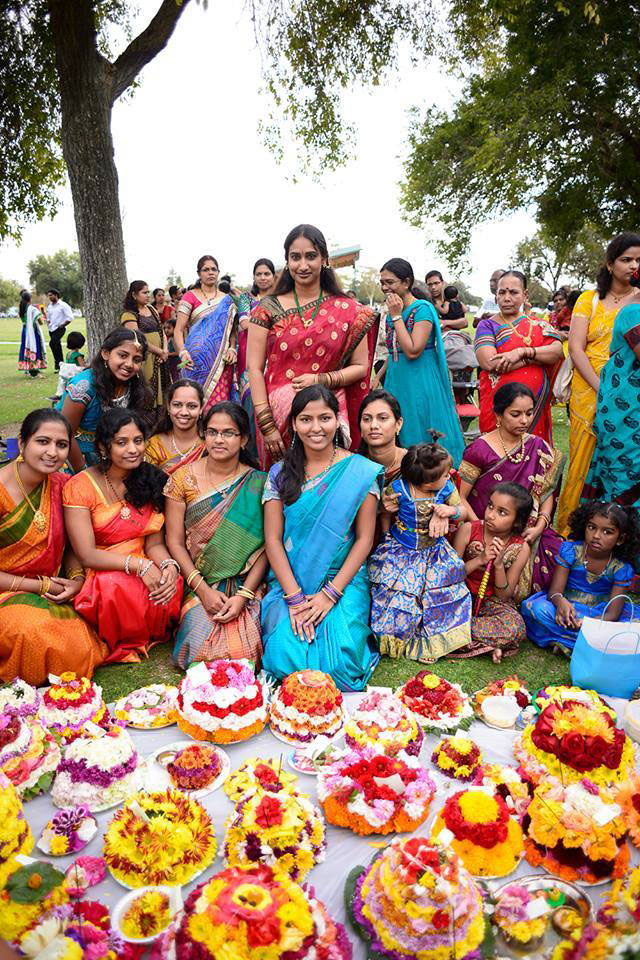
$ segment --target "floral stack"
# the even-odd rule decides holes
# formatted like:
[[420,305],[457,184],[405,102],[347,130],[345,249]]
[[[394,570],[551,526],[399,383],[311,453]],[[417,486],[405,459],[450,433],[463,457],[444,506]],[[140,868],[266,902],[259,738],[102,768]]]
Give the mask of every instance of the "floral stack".
[[529,784],[514,767],[506,765],[484,763],[473,779],[474,786],[481,786],[492,789],[502,797],[511,813],[515,815],[521,823],[527,811],[531,797]]
[[0,773],[0,887],[4,884],[10,873],[16,869],[15,857],[20,854],[25,855],[30,853],[33,848],[33,837],[29,826],[25,819],[22,803],[15,788],[11,782],[4,774]]
[[142,892],[133,901],[122,915],[121,924],[122,934],[132,940],[141,940],[158,935],[168,928],[172,919],[171,903],[168,894],[161,889],[151,889]]
[[189,895],[175,930],[166,938],[163,956],[170,960],[213,960],[225,958],[239,960],[351,960],[352,950],[344,928],[330,918],[323,904],[281,872],[275,873],[263,863],[226,869],[199,886]]
[[210,786],[218,777],[222,770],[222,762],[217,747],[194,743],[187,746],[178,752],[166,768],[173,785],[181,789],[192,790],[199,790]]
[[71,743],[75,738],[89,736],[86,723],[107,724],[111,721],[102,697],[102,689],[86,677],[78,677],[74,672],[64,672],[59,678],[50,676],[51,685],[44,691],[40,717],[43,725],[65,744]]
[[148,885],[168,884],[174,886],[186,884],[195,878],[213,862],[217,848],[214,830],[209,815],[196,800],[177,790],[169,789],[162,792],[136,794],[114,816],[105,834],[104,857],[109,869],[116,880],[127,887],[136,888]]
[[116,702],[114,709],[114,716],[129,726],[142,729],[153,729],[171,725],[177,721],[177,687],[164,684],[152,684],[133,691]]
[[484,700],[490,697],[500,696],[503,697],[513,697],[520,709],[524,709],[530,705],[532,701],[531,695],[525,684],[521,681],[517,675],[513,675],[495,680],[476,692],[473,698],[474,706],[480,708]]
[[86,805],[91,812],[107,809],[121,801],[130,793],[135,791],[137,782],[138,755],[127,731],[118,724],[112,724],[98,737],[76,738],[66,749],[65,754],[58,767],[52,791],[52,801],[61,808],[71,805]]
[[42,701],[41,695],[37,689],[20,678],[16,678],[9,684],[0,689],[0,712],[10,709],[23,719],[30,719],[37,720]]
[[625,933],[634,933],[640,929],[640,866],[637,866],[622,878],[615,881],[606,902],[598,913],[598,919],[608,926]]
[[125,960],[135,957],[112,931],[109,910],[105,905],[96,901],[85,901],[80,903],[66,904],[55,908],[47,914],[30,930],[24,934],[20,942],[20,950],[28,956],[50,960],[114,960],[121,957]]
[[616,794],[616,800],[622,808],[622,815],[629,833],[629,838],[636,847],[640,847],[640,774],[636,774],[621,784]]
[[341,733],[345,720],[345,710],[342,695],[329,675],[315,670],[302,670],[289,675],[275,692],[272,699],[270,717],[270,725],[273,733],[280,738],[295,745],[311,743],[318,736],[334,737]]
[[26,866],[16,869],[10,874],[0,895],[0,938],[16,945],[26,932],[31,928],[47,913],[52,909],[68,902],[69,894],[64,874],[45,862],[36,861]]
[[54,773],[60,761],[61,754],[56,739],[31,717],[23,718],[9,706],[0,715],[0,770],[13,784],[22,798],[26,800],[48,790],[53,780]]
[[573,933],[570,939],[564,940],[555,946],[549,960],[637,960],[640,949],[640,934],[637,930],[630,933],[624,933],[596,921]]
[[411,710],[424,728],[436,733],[454,731],[460,727],[467,728],[473,716],[473,710],[468,696],[458,684],[453,684],[430,671],[423,670],[399,688],[397,694],[402,703]]
[[499,794],[492,794],[481,788],[471,787],[448,797],[432,828],[432,838],[437,842],[450,845],[463,862],[466,868],[476,877],[503,877],[514,871],[521,861],[524,850],[524,840],[522,828],[512,816],[505,802]]
[[225,782],[224,789],[230,800],[235,804],[241,800],[247,793],[257,791],[273,794],[278,794],[282,792],[290,793],[294,791],[299,777],[283,768],[282,757],[263,760],[259,758],[252,758],[246,761],[235,771],[231,773]]
[[550,907],[541,915],[533,908],[540,899],[540,894],[532,892],[528,887],[517,883],[512,883],[502,889],[496,902],[493,918],[495,924],[500,931],[506,944],[518,951],[530,952],[541,946],[549,923]]
[[458,858],[450,849],[432,844],[424,837],[413,837],[403,841],[397,839],[372,861],[370,868],[354,868],[347,881],[346,896],[348,908],[356,931],[369,947],[370,955],[391,960],[446,960],[455,956],[456,960],[480,956],[478,949],[486,936],[482,894],[475,882]]
[[318,797],[322,804],[328,822],[348,828],[361,835],[412,831],[427,818],[436,787],[433,780],[415,757],[403,752],[394,757],[387,757],[373,747],[365,747],[343,753],[320,769],[318,781]]
[[571,882],[594,883],[623,876],[629,864],[629,853],[626,841],[627,828],[621,815],[622,811],[619,805],[612,800],[613,794],[589,780],[565,786],[551,780],[536,787],[525,821],[527,861],[534,867],[542,866],[550,873]]
[[194,664],[187,671],[178,688],[178,724],[185,733],[197,740],[208,740],[222,744],[243,741],[262,731],[267,719],[267,703],[266,692],[248,660],[222,660]]
[[471,781],[479,773],[483,760],[482,755],[477,745],[469,737],[461,736],[459,732],[453,737],[445,737],[437,746],[432,755],[432,761],[438,770],[449,778],[464,781]]
[[354,749],[366,746],[373,746],[390,756],[394,756],[402,750],[411,755],[418,756],[424,740],[424,734],[413,713],[391,692],[372,691],[361,700],[357,710],[350,716],[345,728],[345,739],[347,744]]

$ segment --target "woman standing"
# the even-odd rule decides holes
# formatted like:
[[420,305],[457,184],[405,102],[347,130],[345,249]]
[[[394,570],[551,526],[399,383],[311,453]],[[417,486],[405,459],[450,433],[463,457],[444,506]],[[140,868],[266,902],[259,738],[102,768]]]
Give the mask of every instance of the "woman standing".
[[175,312],[173,307],[169,302],[167,304],[165,290],[162,288],[155,288],[153,291],[153,301],[152,305],[156,312],[162,325],[168,320],[175,316]]
[[204,413],[216,402],[234,399],[233,371],[237,360],[237,311],[231,295],[218,292],[219,269],[217,260],[208,254],[199,258],[197,265],[198,280],[194,288],[184,294],[178,307],[174,340],[181,361],[182,375],[200,383],[204,393]]
[[238,307],[239,328],[238,333],[238,356],[236,370],[239,400],[249,417],[251,433],[249,447],[252,454],[257,455],[256,432],[253,403],[252,404],[247,361],[248,331],[251,311],[270,293],[273,288],[275,280],[275,268],[273,262],[267,258],[260,258],[253,266],[253,284],[249,293],[242,293],[239,298]]
[[110,652],[105,662],[139,662],[152,644],[166,639],[171,625],[179,615],[182,589],[178,563],[167,552],[162,534],[165,474],[144,461],[145,425],[139,414],[125,410],[108,410],[96,427],[96,446],[100,459],[99,466],[91,467],[69,480],[63,492],[65,519],[69,540],[86,574],[86,580],[74,600],[75,609],[107,643]]
[[496,420],[493,408],[493,398],[497,389],[509,382],[518,382],[526,385],[533,391],[535,402],[531,431],[552,445],[551,388],[553,368],[563,359],[563,347],[558,335],[548,324],[527,315],[525,305],[527,297],[526,278],[520,271],[509,270],[499,278],[496,296],[500,314],[480,321],[477,328],[475,346],[478,362],[481,368],[480,381],[480,411],[479,425],[482,434],[496,429]]
[[404,447],[430,441],[432,429],[442,434],[444,447],[448,450],[456,468],[460,460],[465,446],[451,387],[438,316],[432,304],[416,298],[413,293],[414,279],[413,269],[408,262],[394,257],[382,266],[380,277],[381,286],[388,305],[386,322],[388,355],[384,387],[397,398],[403,413],[403,423],[399,438]]
[[146,338],[135,331],[121,328],[115,330],[108,335],[89,367],[78,373],[69,383],[57,406],[69,422],[74,433],[69,454],[69,462],[76,473],[98,462],[98,457],[95,448],[95,432],[98,421],[105,410],[111,407],[133,409],[142,414],[149,405],[149,393],[141,370],[147,351]]
[[[605,255],[605,263],[596,277],[597,289],[586,291],[577,300],[573,312],[569,337],[569,351],[574,367],[570,403],[569,467],[559,505],[557,523],[559,532],[566,537],[569,531],[569,517],[579,502],[595,449],[594,419],[602,369],[609,358],[614,322],[620,310],[628,304],[640,300],[640,291],[632,286],[631,281],[640,264],[640,234],[626,232],[618,235],[608,245]],[[625,412],[621,410],[622,430],[629,429],[624,422]],[[625,354],[618,354],[618,364]]]
[[32,377],[37,377],[39,370],[46,368],[46,349],[41,332],[39,328],[42,323],[42,316],[40,310],[31,303],[31,294],[26,290],[22,290],[19,306],[19,314],[22,324],[21,342],[19,356],[18,368]]
[[202,388],[195,380],[181,379],[172,383],[167,392],[166,410],[146,446],[145,459],[169,475],[173,474],[178,468],[197,461],[207,453],[202,438],[201,416],[204,400]]
[[338,401],[341,426],[348,446],[357,447],[359,443],[357,414],[361,401],[367,392],[371,363],[367,335],[375,319],[371,309],[344,295],[329,262],[326,240],[320,230],[310,224],[301,224],[289,232],[284,244],[286,264],[273,294],[264,299],[251,315],[248,345],[248,363],[249,377],[258,430],[257,442],[262,465],[267,466],[281,458],[291,441],[288,422],[292,402],[296,394],[305,387],[320,384],[334,391]]
[[359,425],[362,437],[360,452],[374,462],[380,464],[384,469],[384,483],[385,487],[399,476],[402,459],[407,450],[399,445],[399,435],[403,425],[401,408],[396,398],[385,389],[377,389],[368,394],[361,405],[359,413]]
[[246,658],[259,663],[262,651],[260,625],[260,587],[267,569],[264,541],[262,497],[266,476],[251,465],[245,452],[249,437],[248,415],[237,403],[223,402],[210,408],[203,421],[207,458],[190,464],[173,474],[165,489],[166,504],[167,544],[172,556],[178,561],[189,588],[182,608],[173,656],[176,663],[185,669],[193,662],[221,658]]
[[84,579],[82,568],[70,548],[66,547],[62,502],[63,487],[69,478],[60,472],[67,458],[71,439],[71,429],[65,418],[56,410],[40,409],[31,412],[22,423],[19,436],[20,454],[17,460],[0,469],[0,679],[7,683],[19,677],[36,686],[46,683],[49,674],[70,671],[89,677],[104,658],[106,650],[89,626],[74,612],[71,602],[80,590]]
[[[149,303],[149,289],[146,282],[138,280],[131,283],[124,300],[124,310],[120,319],[121,324],[129,329],[136,330],[144,334],[147,342],[147,352],[143,372],[151,394],[153,408],[164,405],[164,397],[169,384],[168,361],[168,349],[163,327],[155,307]],[[151,419],[155,419],[155,414]]]
[[308,668],[329,673],[341,690],[364,690],[379,659],[373,645],[369,624],[370,596],[366,562],[374,537],[381,467],[362,457],[346,453],[339,423],[339,401],[325,386],[315,385],[297,392],[291,408],[290,430],[294,439],[282,462],[271,468],[264,493],[266,550],[271,567],[268,592],[262,603],[263,669],[280,679],[297,670]]

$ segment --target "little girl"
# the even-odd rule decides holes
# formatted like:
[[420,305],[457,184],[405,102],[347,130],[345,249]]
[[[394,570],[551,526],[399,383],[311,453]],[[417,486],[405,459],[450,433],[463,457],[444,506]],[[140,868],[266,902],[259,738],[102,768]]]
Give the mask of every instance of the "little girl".
[[450,520],[466,519],[467,512],[449,475],[452,461],[448,451],[437,442],[440,433],[432,430],[433,442],[410,446],[401,463],[400,476],[386,487],[383,497],[382,530],[386,535],[369,560],[369,572],[372,588],[371,626],[380,643],[380,652],[393,657],[406,657],[430,664],[470,641],[471,598],[465,583],[464,565],[446,539]]
[[515,654],[526,635],[525,624],[514,604],[519,579],[530,557],[530,548],[521,535],[526,528],[533,505],[531,494],[521,485],[509,481],[496,484],[485,509],[484,519],[463,524],[457,531],[454,541],[454,548],[465,561],[467,584],[473,598],[474,607],[471,622],[471,643],[453,655],[465,658],[491,652],[493,662],[499,662],[503,657]]
[[583,616],[601,616],[608,601],[616,598],[603,617],[608,621],[631,621],[632,609],[619,595],[629,591],[634,573],[631,563],[640,553],[640,522],[635,509],[593,500],[582,504],[570,517],[570,539],[561,544],[557,565],[548,593],[538,592],[521,604],[528,637],[541,648],[554,644],[554,652],[572,652]]

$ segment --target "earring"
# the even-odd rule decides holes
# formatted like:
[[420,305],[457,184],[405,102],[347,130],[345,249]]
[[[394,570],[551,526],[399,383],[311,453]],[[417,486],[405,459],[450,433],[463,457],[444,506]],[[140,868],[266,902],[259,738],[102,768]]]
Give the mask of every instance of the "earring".
[[16,459],[16,462],[19,463],[24,462],[24,458],[21,452],[19,454]]
[[108,369],[108,365],[106,360],[103,360],[103,362],[105,369]]
[[292,439],[291,446],[292,450],[295,445],[297,440],[297,433],[294,429]]
[[334,449],[337,450],[338,446],[339,439],[338,436],[338,431],[336,431],[336,433],[334,437]]

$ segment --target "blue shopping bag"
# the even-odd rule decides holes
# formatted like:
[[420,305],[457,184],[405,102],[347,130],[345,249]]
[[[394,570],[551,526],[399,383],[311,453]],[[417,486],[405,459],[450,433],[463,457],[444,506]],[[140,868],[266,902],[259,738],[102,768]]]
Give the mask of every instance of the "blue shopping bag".
[[[608,603],[600,618],[584,617],[571,657],[570,667],[572,683],[584,689],[592,689],[604,695],[629,699],[640,685],[640,623],[633,620],[629,622],[612,622],[603,620]],[[632,615],[635,619],[635,612],[631,598],[624,596],[632,604]]]

